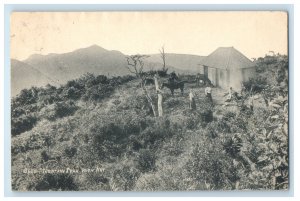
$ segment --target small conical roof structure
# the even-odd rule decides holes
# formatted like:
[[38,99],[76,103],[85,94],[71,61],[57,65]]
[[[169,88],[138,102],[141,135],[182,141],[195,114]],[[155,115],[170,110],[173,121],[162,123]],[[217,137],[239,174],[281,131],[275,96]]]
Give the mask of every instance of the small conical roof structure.
[[240,52],[233,47],[220,47],[217,49],[205,58],[200,62],[203,65],[214,68],[225,69],[237,69],[254,67],[254,63]]

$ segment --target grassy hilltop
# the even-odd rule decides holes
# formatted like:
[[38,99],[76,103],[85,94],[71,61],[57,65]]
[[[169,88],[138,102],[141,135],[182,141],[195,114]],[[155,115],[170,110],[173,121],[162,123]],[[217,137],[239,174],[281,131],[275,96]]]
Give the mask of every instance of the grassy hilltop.
[[[184,95],[176,91],[173,98],[168,89],[163,89],[163,117],[153,117],[145,96],[139,85],[139,80],[132,76],[115,77],[110,78],[88,74],[59,87],[49,85],[44,88],[23,89],[17,97],[12,99],[11,109],[12,121],[11,146],[12,162],[12,189],[21,191],[32,190],[56,190],[139,191],[211,190],[254,189],[288,189],[288,73],[287,56],[275,55],[256,60],[258,77],[245,83],[246,93],[254,93],[254,112],[247,107],[247,96],[244,104],[233,102],[224,106],[224,90],[216,88],[211,89],[214,102],[213,108],[206,100],[203,87],[196,88],[194,83],[186,84]],[[189,89],[193,89],[196,99],[197,111],[190,111],[188,97]],[[147,86],[153,99],[156,100],[155,86]],[[205,118],[210,110],[213,114],[213,119]]]

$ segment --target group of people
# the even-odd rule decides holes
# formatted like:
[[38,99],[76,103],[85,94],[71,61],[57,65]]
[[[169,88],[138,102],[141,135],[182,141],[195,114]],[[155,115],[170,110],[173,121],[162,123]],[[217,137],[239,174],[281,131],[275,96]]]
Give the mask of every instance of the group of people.
[[[180,81],[178,77],[174,71],[170,74],[169,81],[171,83],[179,82]],[[207,86],[205,89],[205,96],[212,102],[213,102],[211,92],[212,90],[210,86]],[[200,75],[200,74],[199,72],[196,76],[196,85],[198,86],[201,84],[199,84],[201,80]]]
[[[195,108],[196,110],[196,105],[193,91],[194,90],[190,89],[189,97],[190,101],[190,109],[194,110]],[[209,101],[213,106],[213,101],[211,91],[212,91],[211,86],[210,88],[209,86],[205,88],[205,96]]]
[[[244,87],[242,86],[241,94],[237,93],[239,92],[234,91],[232,87],[230,87],[227,94],[225,102],[238,101],[242,99],[242,98]],[[205,96],[212,104],[213,102],[212,93],[212,89],[210,85],[207,85],[205,89]],[[175,72],[174,71],[170,74],[169,81],[172,83],[179,82],[179,79]],[[253,112],[253,106],[254,106],[253,102],[254,100],[252,95],[250,95],[248,102],[249,109],[250,108]],[[196,77],[196,85],[199,86],[200,86],[200,74],[198,73]],[[190,99],[192,103],[194,98],[194,95],[190,92]],[[191,107],[192,108],[193,108],[192,104]]]

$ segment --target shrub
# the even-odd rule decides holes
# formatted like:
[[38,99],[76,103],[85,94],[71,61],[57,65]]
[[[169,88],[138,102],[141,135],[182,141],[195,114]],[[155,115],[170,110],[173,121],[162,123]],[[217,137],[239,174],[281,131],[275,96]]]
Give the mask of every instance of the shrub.
[[38,111],[39,109],[39,108],[37,104],[29,104],[31,105],[17,106],[19,107],[13,106],[12,105],[11,116],[13,118],[17,118],[23,115],[29,115],[29,113],[34,113]]
[[22,107],[13,107],[12,105],[11,116],[12,118],[16,118],[22,115],[25,115],[25,109]]
[[201,120],[204,122],[208,123],[212,121],[213,121],[213,112],[210,110],[205,110],[201,112]]
[[82,98],[83,98],[84,101],[98,101],[108,97],[112,94],[113,90],[113,87],[110,85],[102,84],[98,84],[100,85],[94,85],[86,89],[85,93]]
[[67,87],[65,94],[64,100],[65,98],[65,100],[68,99],[76,100],[80,98],[82,94],[81,93],[82,90],[80,90],[72,86],[68,88]]
[[125,75],[121,77],[121,81],[122,85],[124,83],[126,83],[135,79],[136,79],[136,77],[131,75]]
[[64,150],[66,156],[70,158],[72,158],[77,152],[77,148],[75,147],[69,147]]
[[228,121],[229,121],[233,120],[236,116],[237,115],[233,112],[226,112],[223,116],[223,120]]
[[37,102],[38,95],[37,97],[37,95],[38,89],[34,87],[30,88],[32,89],[25,89],[21,90],[21,91],[18,95],[18,96],[14,98],[12,102],[14,107],[27,105],[32,104]]
[[208,97],[204,97],[206,98],[200,100],[198,106],[199,104],[199,109],[201,117],[202,122],[204,122],[208,123],[212,121],[213,121],[213,113],[214,107],[213,109],[213,104]]
[[202,115],[199,117],[200,116],[196,115],[193,115],[189,116],[186,122],[186,127],[189,129],[193,129],[197,128],[198,124],[202,121],[200,120],[204,121],[202,120],[206,121],[204,120],[208,121],[205,117],[200,119],[201,116],[202,117],[203,117]]
[[108,78],[104,75],[98,75],[96,78],[96,83],[99,84],[108,84],[109,83]]
[[129,165],[122,165],[114,170],[112,174],[112,176],[110,184],[112,190],[115,191],[128,191],[133,190],[134,187],[136,182],[140,175],[140,171],[133,167]]
[[233,131],[236,126],[235,120],[236,118],[236,114],[233,112],[226,112],[217,123],[215,128],[217,132],[228,133],[234,132]]
[[69,102],[58,102],[51,105],[45,108],[41,111],[41,116],[51,121],[53,121],[57,119],[57,118],[61,118],[66,116],[73,115],[78,108],[72,101],[67,101]]
[[177,106],[182,104],[180,101],[180,100],[172,98],[171,99],[167,99],[165,102],[165,105],[169,108],[173,108]]
[[154,122],[150,123],[149,121],[148,126],[145,130],[142,131],[141,136],[144,142],[144,145],[147,146],[158,146],[165,138],[170,137],[171,137],[174,133],[173,129],[170,126],[170,121],[167,119],[155,119]]
[[77,191],[78,189],[77,185],[75,183],[73,177],[69,174],[64,174],[45,174],[41,180],[37,182],[35,186],[35,190],[40,191]]
[[89,142],[89,148],[93,154],[97,157],[102,160],[113,160],[130,150],[127,148],[133,148],[137,150],[142,142],[139,137],[135,137],[141,132],[146,129],[147,125],[148,124],[144,118],[142,118],[138,115],[126,112],[119,112],[121,113],[110,114],[102,116],[97,116],[98,120],[92,123],[89,128],[88,133],[90,139]]
[[83,89],[84,88],[84,84],[83,86],[79,80],[70,80],[70,82],[69,80],[65,86],[65,88],[71,88],[71,87],[75,89]]
[[11,123],[11,132],[12,136],[15,136],[20,134],[26,131],[28,131],[32,129],[38,120],[38,118],[33,115],[24,115],[18,118],[12,118]]
[[168,76],[167,71],[168,73],[168,68],[159,70],[156,71],[159,76],[162,77],[167,77]]
[[238,154],[241,150],[242,144],[242,140],[239,136],[235,134],[235,135],[226,140],[223,146],[224,146],[224,149],[231,157],[236,158]]
[[80,182],[77,183],[80,184],[80,190],[83,191],[111,191],[112,189],[110,186],[111,181],[111,177],[113,169],[114,168],[108,168],[106,169],[102,168],[104,169],[100,172],[94,171],[95,172],[90,172],[81,176],[80,178]]
[[209,137],[213,139],[217,137],[218,137],[219,133],[218,135],[218,131],[217,129],[218,123],[214,122],[212,122],[208,124],[206,128],[206,133],[207,137]]
[[155,154],[151,151],[147,149],[141,149],[139,152],[137,162],[137,167],[142,173],[151,171],[155,169],[155,165],[156,159]]
[[157,171],[144,174],[141,175],[137,181],[134,190],[139,191],[148,191],[146,192],[153,191],[183,191],[189,189],[190,191],[191,187],[192,186],[186,184],[185,178],[183,174],[182,173],[182,169],[176,168],[177,167],[165,166],[167,167],[163,167]]
[[133,135],[132,134],[129,138],[129,146],[130,146],[132,150],[137,151],[143,147],[143,143],[139,140],[137,136]]
[[265,79],[261,77],[257,77],[255,78],[251,78],[247,81],[243,82],[243,84],[245,88],[246,91],[251,91],[252,88],[252,93],[259,93],[263,91],[266,87],[267,83],[266,79]]
[[163,188],[164,183],[162,178],[159,176],[157,176],[152,173],[145,173],[140,176],[136,183],[135,188],[134,190],[137,191],[148,191],[146,192],[153,191],[170,191],[170,188],[166,189]]
[[111,159],[111,157],[115,157],[119,156],[123,153],[122,151],[126,146],[126,144],[123,144],[122,141],[125,137],[127,137],[126,131],[122,128],[123,126],[115,123],[113,122],[107,122],[106,124],[102,125],[98,125],[96,124],[91,126],[90,131],[92,138],[91,144],[91,148],[95,153],[98,157],[99,159],[106,160]]
[[43,162],[47,162],[49,159],[50,158],[48,154],[47,155],[47,150],[46,152],[45,150],[41,152],[42,163]]
[[165,143],[161,149],[163,154],[167,156],[178,156],[185,151],[184,142],[182,139],[182,137],[178,135],[175,136]]
[[189,177],[197,184],[196,190],[216,190],[220,189],[224,190],[229,189],[233,189],[235,182],[239,179],[236,168],[234,167],[232,159],[227,155],[223,152],[223,148],[219,140],[213,140],[209,141],[205,140],[201,144],[197,144],[194,149],[191,155],[190,159],[187,163],[185,167]]

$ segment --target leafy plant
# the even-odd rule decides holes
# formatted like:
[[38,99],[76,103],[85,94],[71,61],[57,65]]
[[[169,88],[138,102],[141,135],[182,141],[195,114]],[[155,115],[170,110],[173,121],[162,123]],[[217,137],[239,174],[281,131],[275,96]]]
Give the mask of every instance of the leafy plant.
[[155,165],[156,159],[155,154],[151,151],[147,149],[141,149],[139,152],[138,158],[137,161],[137,168],[142,172],[147,172],[151,171],[155,169]]
[[38,120],[38,118],[32,115],[24,115],[18,118],[12,118],[11,123],[11,132],[12,136],[15,136],[20,134],[26,131],[28,131],[32,129]]
[[41,180],[37,182],[34,188],[38,191],[50,191],[48,190],[57,191],[74,191],[78,190],[78,186],[75,183],[73,177],[69,174],[45,174]]
[[77,152],[77,148],[75,147],[69,147],[64,150],[64,151],[67,157],[72,158]]

